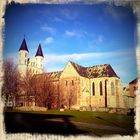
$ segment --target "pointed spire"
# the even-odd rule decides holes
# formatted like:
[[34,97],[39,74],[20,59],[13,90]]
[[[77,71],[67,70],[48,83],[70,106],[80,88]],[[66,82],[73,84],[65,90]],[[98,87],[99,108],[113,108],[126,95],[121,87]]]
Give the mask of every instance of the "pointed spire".
[[35,56],[40,56],[44,57],[43,54],[41,46],[41,44],[39,44],[39,46]]
[[20,47],[19,52],[21,50],[25,50],[29,52],[27,46],[25,38],[25,36]]

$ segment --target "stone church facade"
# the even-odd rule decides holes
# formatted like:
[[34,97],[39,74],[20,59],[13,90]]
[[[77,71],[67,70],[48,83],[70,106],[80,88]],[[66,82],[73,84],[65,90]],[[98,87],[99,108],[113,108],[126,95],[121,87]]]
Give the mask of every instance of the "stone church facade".
[[87,110],[105,110],[110,108],[115,109],[124,108],[123,101],[123,87],[120,79],[115,72],[111,66],[112,65],[106,64],[89,67],[84,67],[77,64],[73,62],[69,61],[63,71],[55,72],[50,73],[53,79],[55,76],[55,82],[58,81],[55,85],[59,87],[59,91],[60,95],[60,100],[61,104],[63,104],[64,108],[68,109]]
[[[43,73],[43,61],[44,57],[42,52],[41,45],[39,45],[37,52],[34,58],[30,59],[28,57],[28,51],[29,53],[27,46],[25,39],[24,39],[19,50],[18,65],[18,69],[22,76],[23,75],[25,74],[27,70],[29,70],[34,74],[44,75],[45,74],[49,75],[51,77],[52,81],[56,88],[55,93],[59,97],[59,103],[60,103],[59,107],[62,107],[66,109],[87,110],[91,110],[95,111],[99,110],[104,111],[110,109],[124,109],[123,96],[123,87],[120,79],[113,69],[110,64],[96,65],[97,66],[86,67],[79,65],[73,62],[69,61],[63,70],[64,71],[51,72],[47,73]],[[57,107],[59,106],[54,103],[58,101],[54,101],[52,108],[59,108]]]

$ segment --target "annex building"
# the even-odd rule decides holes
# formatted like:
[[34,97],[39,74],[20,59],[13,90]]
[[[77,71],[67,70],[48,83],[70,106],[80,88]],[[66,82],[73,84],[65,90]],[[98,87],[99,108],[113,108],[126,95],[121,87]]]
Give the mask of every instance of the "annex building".
[[[52,72],[46,73],[43,72],[43,61],[44,57],[42,52],[41,45],[39,45],[37,52],[34,58],[30,59],[29,57],[28,59],[28,53],[29,53],[27,45],[25,39],[24,39],[19,50],[18,65],[18,69],[22,76],[23,75],[24,75],[28,69],[34,74],[39,76],[48,75],[52,78],[52,82],[55,87],[55,93],[56,99],[51,106],[51,108],[58,108],[58,104],[57,103],[59,99],[59,107],[63,107],[62,106],[66,109],[88,110],[99,111],[106,111],[115,112],[118,108],[118,110],[125,109],[125,107],[123,97],[123,87],[121,81],[119,77],[111,66],[110,64],[105,64],[88,67],[86,67],[76,64],[75,62],[69,61],[63,70],[63,71]],[[31,106],[35,106],[35,102],[34,104],[31,104]]]

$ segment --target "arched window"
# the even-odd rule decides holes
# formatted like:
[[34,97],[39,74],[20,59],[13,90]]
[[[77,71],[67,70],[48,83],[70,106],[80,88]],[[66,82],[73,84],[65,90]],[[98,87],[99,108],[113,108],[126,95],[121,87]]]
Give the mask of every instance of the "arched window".
[[93,81],[92,86],[92,95],[95,96],[95,85]]
[[111,95],[114,95],[114,84],[115,83],[111,82]]
[[100,95],[103,95],[102,87],[102,83],[101,80],[99,85],[100,89]]

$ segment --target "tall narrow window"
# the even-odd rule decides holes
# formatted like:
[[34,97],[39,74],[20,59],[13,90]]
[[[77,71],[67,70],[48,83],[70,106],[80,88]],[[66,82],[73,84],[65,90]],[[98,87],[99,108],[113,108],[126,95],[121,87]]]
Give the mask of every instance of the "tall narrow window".
[[114,84],[115,83],[111,82],[111,95],[114,95]]
[[102,83],[101,81],[99,87],[100,85],[100,95],[104,94],[103,93],[102,88]]
[[93,81],[92,86],[92,95],[95,96],[95,85]]
[[107,94],[107,80],[105,80],[105,87],[104,85],[105,89],[105,107],[107,107],[108,103],[107,96],[108,92]]
[[72,79],[72,85],[74,85],[74,81]]
[[67,85],[67,79],[66,81],[66,87]]

